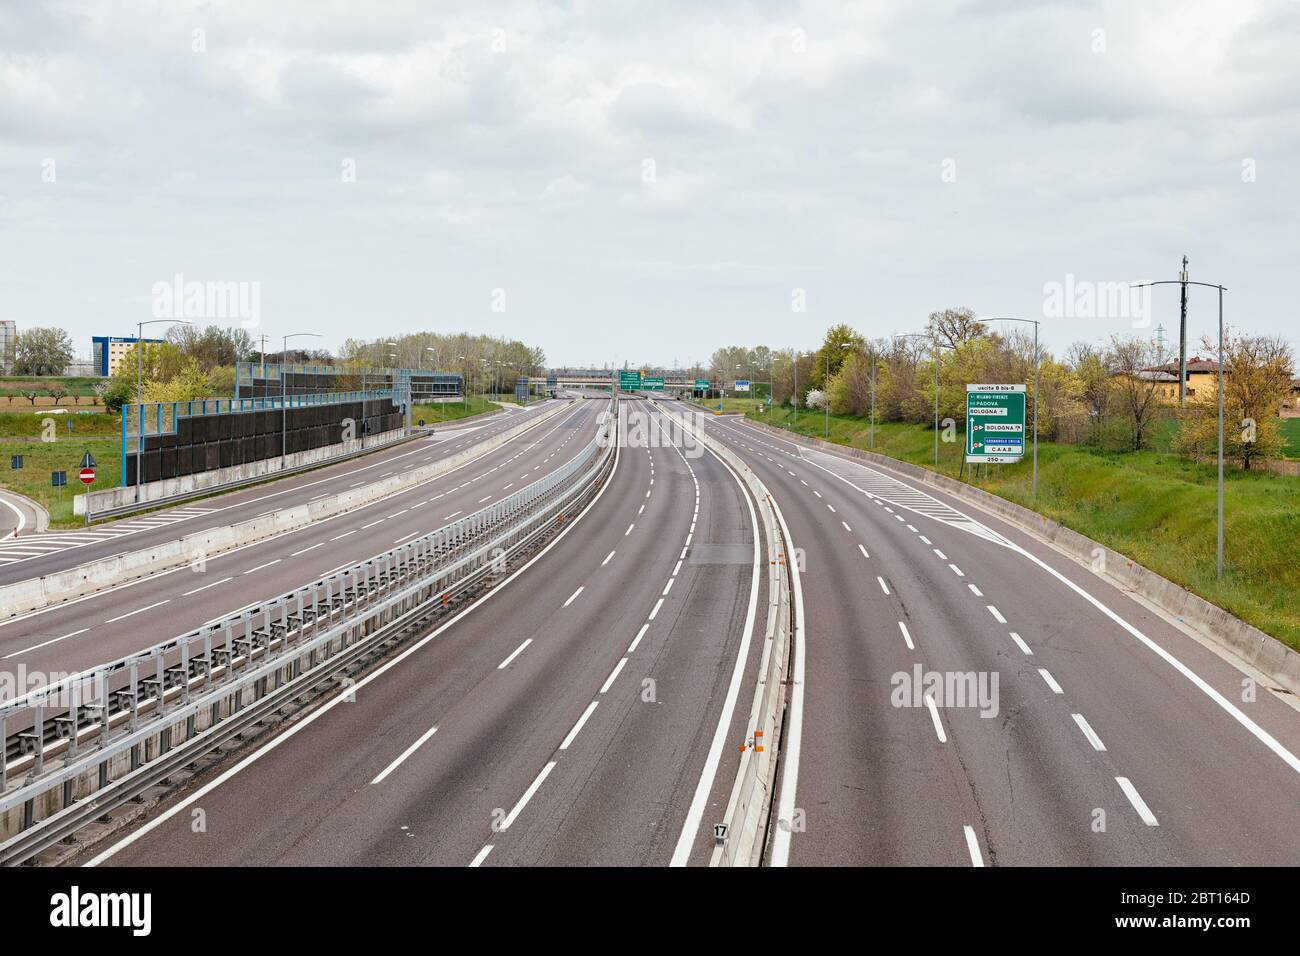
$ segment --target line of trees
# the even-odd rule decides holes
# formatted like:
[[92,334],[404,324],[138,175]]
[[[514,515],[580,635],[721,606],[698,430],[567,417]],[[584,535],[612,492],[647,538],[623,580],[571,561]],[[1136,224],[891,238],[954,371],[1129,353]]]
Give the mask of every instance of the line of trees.
[[461,373],[470,391],[481,392],[494,386],[511,392],[519,375],[532,378],[544,375],[546,358],[543,350],[518,341],[483,335],[419,332],[369,341],[346,340],[340,350],[339,362],[358,366],[411,368]]
[[[951,418],[964,428],[966,384],[984,382],[1025,383],[1029,403],[1033,401],[1035,349],[1031,330],[991,328],[967,308],[933,312],[922,335],[869,339],[845,323],[828,328],[821,347],[810,353],[735,346],[717,350],[711,358],[711,376],[732,381],[739,372],[770,376],[774,403],[821,409],[828,403],[832,413],[870,417],[873,376],[876,420],[931,424],[934,412],[934,363],[938,362],[939,419]],[[1217,447],[1217,398],[1212,390],[1202,390],[1181,412],[1169,404],[1170,375],[1159,370],[1173,358],[1158,344],[1142,338],[1113,336],[1104,344],[1075,342],[1058,358],[1039,344],[1039,434],[1043,440],[1092,445],[1098,448],[1140,450],[1151,447],[1158,420],[1181,418],[1173,448],[1187,456],[1205,456]],[[1289,345],[1278,337],[1241,335],[1230,330],[1225,339],[1225,431],[1231,433],[1224,450],[1248,469],[1252,461],[1277,455],[1285,443],[1277,413],[1290,395],[1294,360]]]

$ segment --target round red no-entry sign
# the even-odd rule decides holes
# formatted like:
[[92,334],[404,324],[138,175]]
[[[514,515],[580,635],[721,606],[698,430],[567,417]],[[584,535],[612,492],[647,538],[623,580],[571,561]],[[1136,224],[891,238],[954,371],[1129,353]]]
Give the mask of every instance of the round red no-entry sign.
[[94,482],[95,478],[95,471],[91,468],[82,468],[79,473],[79,475],[81,482],[88,485]]

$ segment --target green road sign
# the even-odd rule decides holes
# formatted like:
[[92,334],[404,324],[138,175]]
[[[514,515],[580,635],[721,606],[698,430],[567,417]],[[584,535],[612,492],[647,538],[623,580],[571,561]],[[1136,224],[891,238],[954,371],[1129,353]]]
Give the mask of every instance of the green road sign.
[[694,385],[695,390],[706,391],[711,388],[711,384],[709,380],[705,379],[696,379]]
[[627,391],[633,391],[642,389],[642,372],[638,370],[627,371],[622,369],[619,373],[619,389]]
[[642,388],[649,390],[663,390],[665,381],[663,377],[645,377],[642,382]]
[[1003,384],[969,384],[967,390],[966,463],[1013,463],[1022,460],[1025,449],[1025,426],[1026,386]]

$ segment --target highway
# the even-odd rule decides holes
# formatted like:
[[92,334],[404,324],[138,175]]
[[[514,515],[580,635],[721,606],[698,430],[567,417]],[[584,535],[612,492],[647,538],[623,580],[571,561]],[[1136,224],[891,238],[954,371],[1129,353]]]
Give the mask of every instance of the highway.
[[[651,446],[621,447],[614,473],[596,499],[545,550],[479,601],[356,683],[353,702],[339,696],[205,779],[195,781],[137,828],[97,849],[92,859],[106,865],[438,864],[443,865],[667,865],[681,846],[682,861],[704,863],[712,843],[711,826],[733,784],[746,707],[757,665],[756,610],[765,599],[753,511],[737,478],[718,459],[671,443],[647,404],[624,401],[621,414],[648,423]],[[195,835],[190,824],[194,807],[202,808],[207,832]]]
[[0,540],[0,585],[39,576],[97,559],[153,546],[189,534],[234,523],[275,510],[341,492],[389,473],[454,454],[554,407],[554,402],[545,402],[519,410],[512,410],[458,427],[452,425],[423,433],[421,437],[321,468],[219,495],[94,525],[84,530],[55,531],[35,536],[25,533],[16,540]]
[[[161,572],[42,610],[0,620],[0,671],[52,674],[78,671],[149,646],[321,577],[326,572],[361,561],[402,541],[444,525],[453,517],[474,511],[560,466],[594,437],[602,402],[574,402],[568,410],[443,476],[331,518],[208,558],[202,565]],[[361,478],[347,472],[317,479],[327,484],[286,489],[261,489],[261,494],[279,494],[277,501],[301,501],[321,487],[345,488],[357,480],[374,480],[395,468],[411,467],[434,455],[438,447],[419,442],[393,450],[405,458],[350,463],[352,469],[366,468]],[[255,511],[266,502],[244,502],[223,513],[223,522],[246,509]],[[476,438],[477,431],[451,442],[447,451],[454,451]],[[166,528],[156,528],[150,535],[166,534]]]
[[[799,809],[806,829],[777,828],[769,862],[796,865],[1295,865],[1300,863],[1300,832],[1293,823],[1300,791],[1300,716],[1291,697],[1259,687],[1257,700],[1243,701],[1243,674],[1170,622],[1029,535],[957,499],[838,456],[803,449],[740,420],[707,417],[706,429],[747,461],[773,494],[807,563],[801,577],[807,638],[795,673],[803,699],[791,708],[780,773],[782,819]],[[985,717],[977,706],[932,707],[919,691],[903,706],[894,706],[892,675],[912,675],[918,665],[927,672],[999,675],[996,714]]]

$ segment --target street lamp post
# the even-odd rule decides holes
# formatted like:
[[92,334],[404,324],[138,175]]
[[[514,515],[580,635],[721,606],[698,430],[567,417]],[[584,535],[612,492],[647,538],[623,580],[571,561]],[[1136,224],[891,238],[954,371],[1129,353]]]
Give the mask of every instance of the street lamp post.
[[[1184,278],[1177,280],[1163,280],[1133,284],[1134,288],[1169,284],[1192,285],[1216,289],[1218,293],[1218,391],[1217,412],[1218,418],[1217,453],[1217,504],[1216,571],[1218,579],[1222,579],[1224,562],[1224,399],[1223,382],[1224,348],[1223,295],[1227,290],[1223,285],[1191,281]],[[1184,386],[1180,380],[1180,389]]]
[[988,322],[1003,321],[1027,323],[1034,325],[1034,396],[1033,419],[1033,439],[1031,493],[1036,495],[1037,477],[1038,425],[1040,354],[1038,344],[1039,321],[1013,317],[995,317],[979,320]]
[[320,337],[319,333],[297,332],[283,336],[282,349],[280,367],[282,418],[282,442],[281,471],[285,470],[287,462],[287,401],[285,368],[287,356],[287,343],[289,339],[296,337]]
[[[193,324],[187,320],[175,319],[157,319],[138,322],[136,346],[137,356],[137,422],[138,440],[136,466],[135,499],[138,504],[140,500],[140,487],[142,483],[142,461],[144,446],[144,414],[142,392],[142,370],[143,342],[142,331],[144,326],[155,324]],[[89,515],[89,499],[87,499],[87,518]]]

